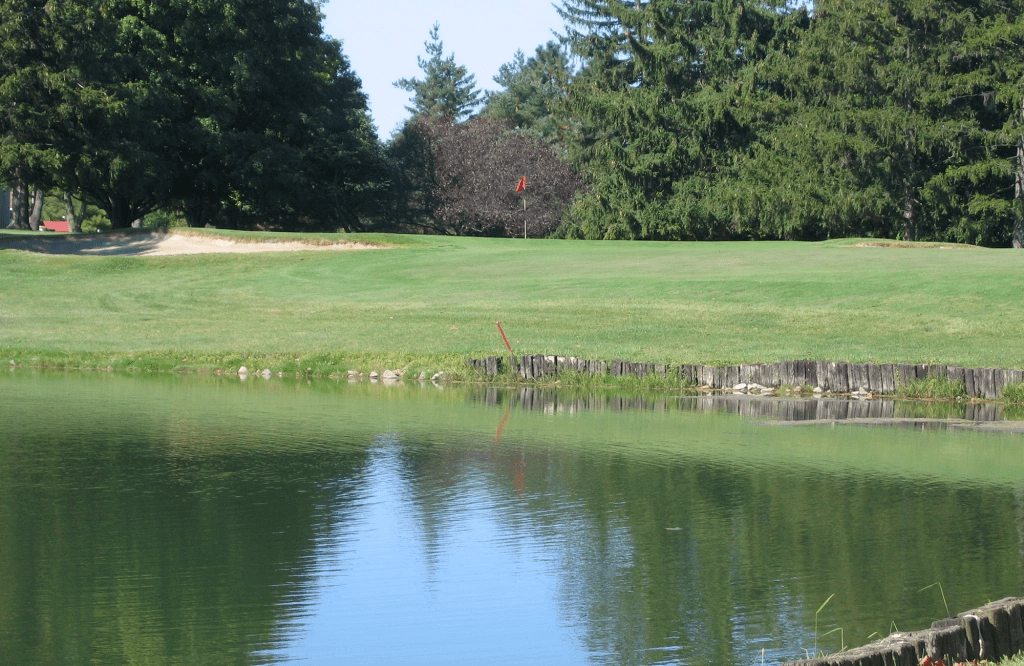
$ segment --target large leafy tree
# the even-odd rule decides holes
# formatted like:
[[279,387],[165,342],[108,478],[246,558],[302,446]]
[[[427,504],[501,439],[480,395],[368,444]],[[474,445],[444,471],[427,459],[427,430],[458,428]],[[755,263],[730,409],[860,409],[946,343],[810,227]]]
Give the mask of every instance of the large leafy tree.
[[[25,51],[2,47],[0,106],[31,110],[40,120],[31,124],[18,117],[3,124],[4,170],[28,169],[48,156],[47,168],[35,169],[103,208],[115,228],[125,227],[148,212],[177,203],[192,225],[215,220],[233,226],[322,227],[358,227],[364,204],[375,196],[375,178],[383,176],[363,93],[337,42],[323,37],[317,4],[304,0],[206,2],[202,0],[112,0],[96,5],[52,0],[31,5],[41,26],[37,68],[49,77],[31,89],[22,83],[27,75],[6,54]],[[36,96],[21,105],[9,102],[14,91]],[[33,0],[11,0],[28,6]]]
[[234,6],[190,4],[179,25],[176,46],[184,62],[205,62],[202,78],[187,77],[183,95],[192,101],[188,123],[179,126],[178,146],[186,164],[196,165],[177,182],[174,193],[192,225],[205,223],[204,212],[217,211],[221,220],[238,227],[268,226],[297,229],[314,227],[359,229],[384,174],[360,81],[353,73],[339,43],[321,36],[317,6],[306,2],[281,2],[277,7],[252,0],[237,0]]
[[[579,175],[560,158],[558,151],[538,137],[523,131],[511,129],[506,122],[481,116],[459,124],[451,124],[442,119],[420,116],[406,130],[407,137],[419,137],[426,154],[425,162],[430,165],[428,186],[418,193],[419,204],[432,231],[459,235],[522,236],[538,237],[549,235],[559,227],[567,210],[583,183]],[[517,185],[522,177],[527,178],[525,191],[517,192]]]
[[475,76],[468,73],[465,67],[456,63],[454,53],[446,57],[439,34],[439,24],[435,23],[429,34],[431,40],[424,42],[428,58],[417,57],[417,62],[423,73],[423,79],[411,79],[403,78],[393,84],[397,87],[412,93],[411,106],[406,107],[414,116],[427,115],[444,119],[449,122],[458,122],[467,119],[479,105],[481,92],[476,88]]
[[31,216],[30,192],[35,192],[36,202],[41,203],[41,189],[51,185],[60,162],[60,154],[50,137],[55,124],[65,120],[68,109],[66,103],[67,81],[62,74],[58,53],[57,27],[48,7],[49,3],[42,0],[7,0],[0,4],[0,178],[13,184],[13,226],[28,228],[31,219],[38,225],[37,216]]

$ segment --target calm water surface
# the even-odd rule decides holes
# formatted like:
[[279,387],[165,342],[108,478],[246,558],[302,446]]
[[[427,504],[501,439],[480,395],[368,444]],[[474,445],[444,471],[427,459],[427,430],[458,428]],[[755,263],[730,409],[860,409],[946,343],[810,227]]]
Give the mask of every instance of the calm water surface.
[[[843,403],[603,396],[482,389],[179,377],[152,379],[83,374],[18,374],[0,375],[0,664],[761,664],[867,643],[877,634],[921,628],[947,613],[938,584],[953,614],[1024,590],[1024,435],[948,430],[936,427],[766,426],[765,420],[851,412]],[[857,416],[900,416],[909,408],[878,402],[853,408]]]

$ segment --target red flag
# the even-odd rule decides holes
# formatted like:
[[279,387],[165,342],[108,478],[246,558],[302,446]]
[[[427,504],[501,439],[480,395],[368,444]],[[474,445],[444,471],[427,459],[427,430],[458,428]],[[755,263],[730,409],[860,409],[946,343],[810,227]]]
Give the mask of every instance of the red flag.
[[527,177],[523,176],[518,183],[516,187],[516,191],[517,193],[522,191],[525,190],[526,184],[526,178]]

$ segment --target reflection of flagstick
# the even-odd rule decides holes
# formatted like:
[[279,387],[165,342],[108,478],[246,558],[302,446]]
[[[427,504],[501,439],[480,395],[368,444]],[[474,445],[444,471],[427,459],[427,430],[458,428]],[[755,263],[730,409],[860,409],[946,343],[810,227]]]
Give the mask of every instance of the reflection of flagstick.
[[496,431],[495,440],[495,444],[499,443],[503,433],[505,426],[510,415],[511,405],[510,405],[507,410],[502,419]]
[[[526,187],[526,177],[522,176],[516,187],[516,192],[519,193],[524,191]],[[525,196],[523,197],[524,219],[524,239],[528,238],[527,237],[527,229],[526,206]]]

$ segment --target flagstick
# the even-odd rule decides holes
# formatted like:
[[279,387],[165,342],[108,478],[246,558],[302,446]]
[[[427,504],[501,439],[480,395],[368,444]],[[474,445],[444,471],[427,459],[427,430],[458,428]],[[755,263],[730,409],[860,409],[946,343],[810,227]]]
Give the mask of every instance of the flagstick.
[[524,216],[524,241],[527,237],[527,229],[526,208],[526,204],[525,197],[523,198]]

